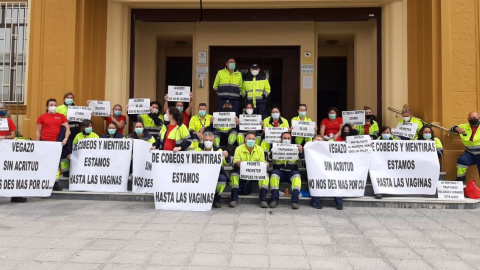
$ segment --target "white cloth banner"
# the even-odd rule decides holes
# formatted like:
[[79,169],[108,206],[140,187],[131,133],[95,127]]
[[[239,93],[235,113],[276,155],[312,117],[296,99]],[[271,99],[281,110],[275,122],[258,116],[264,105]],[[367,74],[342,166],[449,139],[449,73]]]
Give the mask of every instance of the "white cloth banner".
[[68,107],[67,116],[67,120],[73,122],[81,122],[84,120],[91,120],[92,109],[88,107],[82,106],[70,106]]
[[311,196],[330,197],[355,197],[364,196],[367,176],[370,163],[370,153],[347,154],[347,144],[343,142],[332,142],[316,141],[314,142],[309,142],[305,145],[304,149],[308,179],[308,183]]
[[70,161],[71,166],[70,170],[69,187],[69,191],[85,191],[108,192],[127,192],[128,179],[131,157],[133,142],[129,139],[83,139],[74,145]]
[[240,169],[240,179],[245,180],[250,180],[254,181],[265,180],[267,179],[267,171],[266,164],[265,162],[245,161],[246,162],[241,162]]
[[150,99],[146,98],[136,98],[134,99],[129,99],[127,113],[130,114],[135,114],[139,115],[144,114],[149,114],[150,112]]
[[417,132],[418,124],[414,123],[406,122],[399,122],[397,126],[392,132],[393,135],[398,136],[407,137],[411,139],[415,138]]
[[106,117],[110,116],[110,101],[101,101],[91,100],[88,107],[92,109],[93,115],[96,116]]
[[438,199],[445,200],[465,201],[464,192],[463,181],[438,181]]
[[31,196],[46,197],[50,196],[56,179],[56,174],[58,170],[62,148],[60,142],[30,141],[6,140],[0,140],[0,196],[5,197],[27,197]]
[[152,156],[155,155],[150,152],[151,144],[145,141],[141,140],[134,140],[133,157],[132,180],[133,178],[132,188],[132,192],[137,193],[154,193],[153,187],[155,175],[153,171]]
[[240,121],[239,130],[244,131],[257,131],[262,130],[262,124],[261,126],[262,116],[260,115],[251,115],[241,114],[239,119]]
[[358,110],[354,111],[342,111],[342,113],[343,123],[346,124],[348,123],[352,125],[365,125],[365,111],[363,110]]
[[190,102],[190,87],[186,86],[173,86],[169,85],[168,88],[168,101],[177,102]]
[[307,121],[302,121],[294,120],[293,122],[292,120],[292,125],[293,129],[292,130],[291,135],[295,137],[304,137],[313,138],[315,135],[315,128],[316,124],[315,122]]
[[294,161],[299,159],[299,150],[298,145],[294,144],[289,145],[285,144],[274,143],[273,145],[272,152],[272,159],[275,160],[287,160]]
[[214,112],[213,115],[214,119],[213,120],[213,128],[234,128],[236,127],[236,123],[235,118],[236,117],[235,112]]
[[346,137],[348,153],[351,154],[359,153],[363,152],[368,153],[372,152],[372,141],[370,136],[368,135],[359,135],[355,136],[348,136]]
[[223,157],[221,152],[202,152],[198,151],[186,152],[181,151],[176,153],[168,151],[151,151],[152,171],[154,176],[154,190],[155,208],[165,210],[204,211],[210,211],[214,198],[215,190],[219,175]]
[[436,193],[440,170],[435,144],[433,141],[405,141],[381,140],[373,142],[373,149],[371,165],[369,172],[373,187],[376,194],[415,194],[432,195]]
[[0,118],[0,131],[9,131],[8,119],[6,118]]
[[281,134],[285,132],[288,132],[288,128],[284,127],[267,127],[269,128],[265,128],[265,141],[268,143],[281,143]]

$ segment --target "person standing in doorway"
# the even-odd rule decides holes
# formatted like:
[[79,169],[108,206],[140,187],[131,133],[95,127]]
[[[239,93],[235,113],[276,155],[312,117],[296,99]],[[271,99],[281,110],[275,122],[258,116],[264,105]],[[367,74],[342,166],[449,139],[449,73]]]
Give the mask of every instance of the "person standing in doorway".
[[242,84],[242,75],[239,71],[235,71],[236,67],[236,63],[234,58],[229,58],[226,63],[226,68],[218,71],[214,82],[213,89],[217,93],[218,97],[218,111],[221,111],[225,102],[228,100],[230,101],[233,107],[233,111],[238,115],[239,111],[239,103],[240,95]]
[[247,75],[244,82],[243,82],[241,94],[247,101],[251,101],[255,109],[255,113],[262,115],[262,119],[268,118],[267,99],[270,92],[270,85],[268,79],[264,75],[260,74],[260,69],[258,64],[253,64],[250,69],[250,71]]

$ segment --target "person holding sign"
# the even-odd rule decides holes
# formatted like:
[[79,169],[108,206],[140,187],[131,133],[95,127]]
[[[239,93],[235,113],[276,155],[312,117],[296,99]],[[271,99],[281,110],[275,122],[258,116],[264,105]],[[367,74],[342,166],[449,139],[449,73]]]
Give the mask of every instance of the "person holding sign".
[[104,117],[104,119],[107,124],[106,128],[105,133],[108,133],[109,125],[111,125],[107,123],[116,123],[115,124],[117,128],[117,133],[121,134],[123,137],[124,133],[124,128],[127,122],[126,116],[122,114],[122,106],[119,104],[115,104],[113,107],[112,112],[109,117]]
[[0,140],[7,139],[13,139],[16,137],[15,132],[17,128],[16,127],[16,126],[11,118],[7,118],[7,111],[6,107],[4,103],[0,103]]
[[125,136],[121,133],[120,133],[117,125],[116,122],[110,122],[107,126],[107,132],[100,137],[100,138],[119,139],[123,139],[124,137]]
[[365,125],[355,125],[354,128],[359,131],[358,135],[370,135],[370,136],[373,140],[377,139],[378,135],[379,129],[378,123],[374,120],[375,118],[373,114],[372,109],[368,106],[364,106],[365,116]]
[[203,133],[206,131],[213,132],[216,136],[214,145],[218,147],[220,143],[220,139],[217,131],[214,131],[211,125],[213,122],[212,115],[208,114],[207,109],[207,103],[200,103],[198,107],[198,115],[193,116],[190,121],[189,125],[189,129],[193,140],[192,145],[194,149],[199,147],[200,143],[203,139]]
[[341,133],[340,136],[334,141],[346,141],[346,137],[349,136],[353,136],[358,135],[358,131],[354,129],[353,128],[348,122],[347,124],[343,125],[341,129]]
[[[271,117],[268,117],[264,119],[263,126],[263,131],[265,132],[265,128],[274,127],[283,127],[290,128],[288,121],[284,118],[280,116],[280,111],[278,106],[274,106],[271,110]],[[264,149],[266,157],[271,148],[271,144],[266,141],[264,137],[266,133],[262,135],[263,139],[261,143],[261,147]]]
[[268,116],[267,103],[267,99],[270,92],[270,85],[268,79],[264,75],[260,74],[260,69],[258,64],[253,64],[243,83],[242,88],[241,94],[246,101],[252,101],[256,114],[261,114],[263,120]]
[[[246,143],[241,145],[236,149],[233,162],[234,164],[234,170],[230,174],[230,179],[232,188],[231,193],[231,197],[232,199],[229,205],[231,207],[236,207],[238,203],[238,195],[249,195],[251,192],[251,181],[240,179],[240,167],[242,162],[251,161],[265,162],[265,156],[262,148],[255,144],[255,140],[256,134],[253,132],[248,132],[246,136]],[[268,191],[268,187],[269,181],[267,176],[266,180],[262,181],[257,181],[260,188],[260,193],[259,197],[260,201],[260,207],[264,208],[268,208],[268,205],[266,201],[266,196]],[[266,162],[267,169],[270,163]]]
[[418,140],[422,140],[433,141],[435,142],[436,149],[437,151],[437,155],[440,160],[443,155],[443,147],[442,143],[439,138],[435,137],[433,129],[430,125],[424,125],[420,130],[418,136]]
[[137,139],[145,141],[151,144],[153,149],[155,149],[155,145],[156,141],[155,138],[151,135],[149,133],[145,128],[143,123],[141,121],[137,121],[139,122],[136,122],[134,127],[135,127],[134,131],[130,136],[131,139]]
[[399,124],[404,123],[409,123],[416,124],[417,126],[417,128],[416,133],[414,138],[411,138],[403,136],[397,136],[402,140],[414,140],[418,139],[418,133],[422,127],[424,125],[423,124],[418,118],[412,117],[412,111],[410,107],[406,104],[403,106],[402,113],[403,119],[399,121]]
[[[237,123],[238,127],[237,140],[237,144],[240,145],[245,143],[245,136],[248,131],[241,131],[240,128],[240,119]],[[254,111],[253,103],[249,101],[245,103],[243,113],[245,115],[253,115]],[[259,129],[256,133],[256,144],[260,146],[262,138],[261,130]],[[260,126],[263,126],[263,121],[260,121]]]
[[[72,92],[68,92],[64,94],[64,104],[61,105],[57,107],[57,111],[55,112],[62,114],[66,117],[68,112],[68,107],[73,106],[75,106],[74,101],[74,96]],[[72,144],[75,137],[80,131],[80,124],[77,122],[69,122],[70,131],[70,135],[68,139],[68,144]]]
[[321,122],[320,135],[327,139],[328,140],[336,140],[340,135],[340,131],[343,124],[343,120],[342,117],[338,117],[340,113],[339,114],[339,110],[335,107],[331,107],[327,110],[328,118],[324,118]]
[[[292,118],[291,121],[291,122],[293,126],[293,121],[301,121],[312,122],[312,119],[308,117],[307,116],[307,108],[306,104],[300,104],[298,108],[298,116]],[[298,144],[303,145],[307,142],[313,141],[312,140],[312,138],[308,137],[295,137],[295,143]],[[316,134],[317,129],[316,125],[315,128],[315,132]]]
[[[234,145],[237,140],[237,128],[235,127],[217,127],[216,130],[218,133],[220,140],[219,144],[222,145],[227,145],[227,150],[230,154],[233,151]],[[224,104],[222,112],[228,112],[232,114],[233,116],[233,108],[232,104],[228,101],[224,103]],[[239,119],[235,115],[235,123],[238,123]],[[211,117],[211,121],[215,121],[215,117]]]
[[169,123],[168,127],[164,125],[160,133],[160,136],[157,140],[155,147],[159,149],[176,152],[179,151],[185,151],[189,148],[191,144],[190,140],[191,136],[189,131],[183,123],[183,116],[176,107],[170,107],[167,111],[165,115],[167,117],[166,122],[170,122]]
[[226,68],[218,71],[213,86],[214,91],[218,94],[218,110],[221,110],[223,108],[223,104],[228,100],[232,103],[233,111],[238,115],[239,107],[239,101],[241,92],[242,82],[242,75],[239,71],[235,71],[236,63],[234,58],[229,58],[226,63]]
[[[189,105],[185,110],[184,108],[185,106],[183,102],[176,102],[174,105],[179,111],[183,116],[183,122],[184,124],[188,129],[189,125],[190,117],[192,112],[192,108],[190,105],[191,103],[192,105],[194,101],[192,92],[190,92],[190,100]],[[168,93],[165,97],[164,111],[167,112],[168,108]]]
[[[155,140],[159,135],[161,129],[163,125],[164,116],[160,114],[160,103],[156,101],[150,101],[150,113],[148,114],[136,115],[138,114],[128,114],[129,119],[133,122],[141,121],[143,123],[145,131],[148,131],[149,135],[154,137]],[[127,109],[128,111],[128,104]]]
[[74,137],[73,145],[76,145],[80,140],[85,139],[95,139],[100,137],[94,132],[93,131],[93,124],[91,120],[83,120],[80,124],[80,130],[81,132],[77,134],[75,138]]
[[466,149],[465,153],[460,156],[457,160],[457,181],[465,181],[466,179],[465,175],[468,167],[472,165],[477,165],[480,172],[480,132],[478,131],[479,123],[479,118],[477,112],[470,112],[467,119],[468,123],[452,127],[451,131],[459,133],[463,144],[465,145]]
[[[299,159],[295,160],[277,160],[273,159],[273,152],[270,152],[268,156],[268,160],[273,162],[273,169],[270,175],[270,181],[271,199],[270,208],[275,208],[278,206],[279,196],[279,187],[280,183],[291,183],[292,194],[291,199],[292,205],[292,209],[299,209],[299,197],[301,186],[301,175],[298,169],[298,164],[300,160],[304,160],[304,156],[303,149],[301,144],[297,144],[299,152]],[[292,135],[288,132],[284,132],[281,136],[282,144],[290,145],[292,141]]]
[[214,138],[214,134],[210,132],[204,132],[204,142],[203,147],[196,148],[194,151],[217,151],[222,152],[223,158],[222,165],[218,179],[215,196],[214,197],[214,202],[213,206],[216,208],[221,208],[222,206],[221,199],[221,195],[225,188],[227,180],[227,175],[224,169],[224,166],[232,166],[233,160],[231,156],[229,156],[228,152],[221,149],[213,145]]

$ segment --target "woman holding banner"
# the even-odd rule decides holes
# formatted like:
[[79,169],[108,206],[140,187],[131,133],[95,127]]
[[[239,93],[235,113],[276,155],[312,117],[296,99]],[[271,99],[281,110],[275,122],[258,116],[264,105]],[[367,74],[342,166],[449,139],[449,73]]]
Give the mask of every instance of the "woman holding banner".
[[320,135],[324,137],[327,140],[335,140],[340,136],[341,128],[343,124],[343,120],[342,117],[339,117],[340,112],[339,111],[336,107],[331,107],[327,110],[328,118],[324,118],[321,122],[320,131]]
[[417,126],[417,132],[414,138],[410,138],[402,136],[400,136],[398,137],[402,140],[414,140],[418,139],[418,133],[422,127],[424,125],[423,124],[418,118],[412,117],[412,111],[410,107],[406,104],[403,106],[402,113],[403,119],[399,121],[399,124],[404,123],[409,123],[416,124]]
[[353,128],[348,122],[347,124],[346,124],[342,126],[340,136],[334,141],[340,141],[338,142],[346,141],[346,137],[349,136],[353,136],[358,135],[358,131]]
[[[185,106],[183,102],[175,102],[175,106],[183,116],[183,122],[184,124],[188,129],[189,125],[190,117],[192,112],[192,108],[190,105],[191,103],[192,105],[194,101],[192,92],[190,92],[190,100],[189,105],[185,110],[184,108]],[[165,113],[167,112],[168,108],[168,93],[165,97],[164,109]],[[169,122],[167,121],[165,120],[165,122]]]
[[[241,131],[239,130],[240,124],[240,120],[238,120],[237,125],[238,130],[237,137],[237,142],[238,146],[239,146],[245,143],[245,137],[247,133],[246,131]],[[254,111],[254,107],[252,102],[250,101],[249,101],[245,103],[245,106],[243,112],[244,115],[253,115]],[[262,138],[262,132],[260,131],[256,131],[256,144],[260,146]],[[260,121],[261,125],[263,126],[263,121]]]
[[131,139],[138,139],[143,140],[153,145],[151,146],[154,147],[155,147],[156,142],[155,138],[151,135],[149,133],[145,128],[143,123],[141,121],[137,121],[139,122],[136,122],[134,127],[135,127],[134,131],[130,136]]
[[100,137],[101,138],[118,139],[122,139],[124,138],[123,134],[118,131],[119,130],[117,125],[116,122],[110,122],[107,126],[107,132]]
[[276,127],[281,128],[290,128],[288,121],[288,120],[280,116],[280,111],[278,106],[274,106],[271,110],[271,116],[264,119],[263,122],[263,136],[262,134],[263,139],[261,143],[261,147],[263,148],[265,152],[265,156],[268,156],[268,152],[269,152],[271,148],[271,144],[267,142],[266,143],[265,134],[265,129],[268,128]]
[[[159,135],[160,131],[163,126],[164,116],[160,114],[160,103],[156,101],[150,101],[150,113],[141,115],[133,114],[128,114],[129,119],[133,122],[137,123],[141,121],[143,127],[141,128],[146,130],[150,136],[153,136],[155,140]],[[127,109],[128,111],[128,104]]]
[[109,117],[104,117],[104,119],[107,124],[107,126],[104,133],[108,133],[108,131],[110,124],[108,123],[115,123],[117,132],[123,136],[124,134],[124,128],[127,122],[126,116],[122,114],[122,106],[119,104],[114,104],[112,112]]
[[[305,104],[300,104],[298,108],[298,116],[295,117],[291,119],[292,128],[293,130],[293,121],[304,121],[311,122],[312,120],[311,118],[307,117],[307,105]],[[312,138],[304,137],[296,137],[294,138],[295,144],[298,144],[303,145],[307,142],[312,141]],[[315,126],[315,134],[317,131],[317,126]]]
[[165,115],[166,119],[164,120],[169,123],[168,127],[163,126],[160,132],[160,136],[157,140],[155,147],[159,149],[176,152],[179,151],[186,151],[190,147],[191,143],[190,139],[191,137],[190,132],[183,122],[183,116],[176,107],[170,107],[167,111]]
[[437,151],[437,155],[440,160],[443,155],[443,146],[440,140],[436,136],[435,138],[434,132],[431,126],[429,125],[424,125],[420,130],[417,136],[418,136],[418,140],[422,140],[433,141],[435,142],[436,149]]
[[93,131],[93,124],[91,120],[84,119],[80,124],[80,133],[77,134],[74,139],[73,144],[74,145],[76,145],[80,140],[85,139],[96,139],[100,137],[94,132]]
[[355,125],[354,127],[359,133],[357,134],[362,135],[369,135],[373,139],[377,139],[378,135],[379,129],[378,123],[374,120],[375,118],[373,114],[372,109],[368,106],[364,106],[365,116],[365,125]]

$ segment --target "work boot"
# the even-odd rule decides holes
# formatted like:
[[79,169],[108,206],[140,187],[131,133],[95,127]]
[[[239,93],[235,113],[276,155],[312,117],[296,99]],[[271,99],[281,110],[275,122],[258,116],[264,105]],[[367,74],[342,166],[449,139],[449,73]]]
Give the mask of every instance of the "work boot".
[[213,207],[216,208],[221,208],[222,206],[221,199],[221,195],[217,193],[215,193],[214,198],[214,202]]
[[343,204],[340,204],[336,206],[337,210],[343,210]]
[[269,207],[272,208],[276,208],[278,205],[278,201],[274,200],[273,199],[270,203]]
[[63,188],[59,186],[58,182],[55,182],[54,187],[53,185],[53,190],[56,191],[62,191],[63,189]]
[[238,205],[237,201],[233,200],[229,203],[229,207],[234,208]]
[[260,207],[263,208],[268,208],[268,205],[266,201],[261,201],[260,203]]
[[382,194],[375,194],[375,199],[382,199]]
[[322,209],[322,203],[312,199],[311,202],[311,206],[316,209]]
[[292,202],[292,207],[291,205],[292,209],[299,209],[299,207],[298,203],[294,202]]
[[22,203],[27,202],[27,198],[21,197],[12,197],[11,200],[11,202]]

